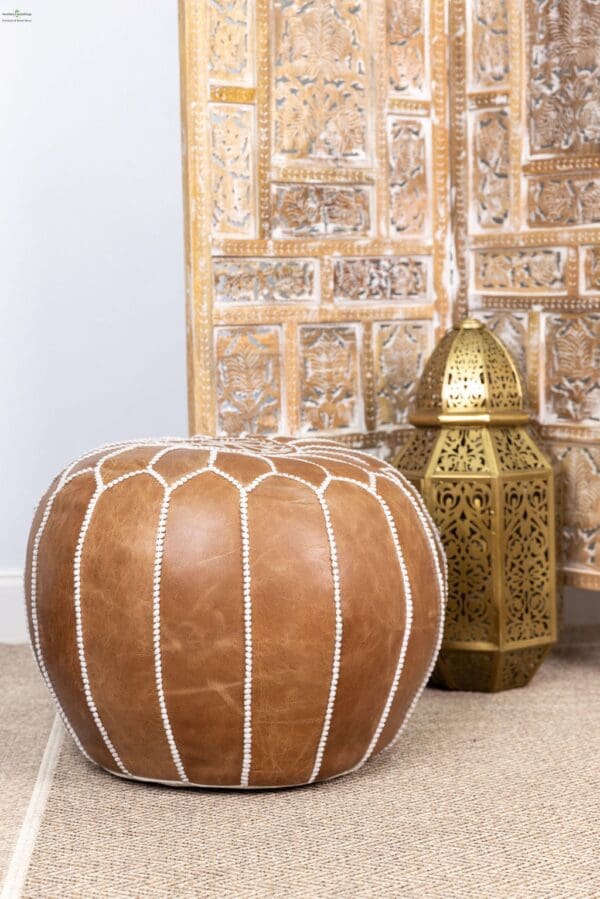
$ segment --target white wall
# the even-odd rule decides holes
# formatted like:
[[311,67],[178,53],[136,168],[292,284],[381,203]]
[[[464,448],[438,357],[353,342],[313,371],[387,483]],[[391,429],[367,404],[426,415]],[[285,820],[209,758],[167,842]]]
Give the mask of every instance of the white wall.
[[0,24],[0,640],[25,639],[19,578],[30,521],[37,500],[59,468],[85,450],[114,439],[186,432],[185,328],[180,139],[177,3],[106,0],[97,7],[63,0],[33,0],[21,8],[33,13],[31,24]]

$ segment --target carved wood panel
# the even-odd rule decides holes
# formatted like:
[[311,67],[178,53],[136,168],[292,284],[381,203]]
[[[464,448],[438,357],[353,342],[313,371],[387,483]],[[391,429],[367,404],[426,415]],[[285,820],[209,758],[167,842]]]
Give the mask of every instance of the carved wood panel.
[[475,314],[495,330],[513,352],[526,385],[530,405],[555,456],[562,461],[565,474],[564,548],[566,580],[580,586],[600,588],[600,380],[600,3],[596,0],[451,0],[451,94],[450,101],[452,182],[456,192],[452,221],[456,265],[454,315]]
[[391,452],[407,431],[407,413],[422,366],[437,334],[449,325],[447,237],[448,233],[447,12],[445,0],[182,0],[180,7],[182,80],[187,216],[189,393],[191,430],[212,433],[332,434],[350,444]]
[[499,333],[514,354],[542,433],[566,471],[565,570],[570,583],[600,588],[600,505],[595,501],[600,436],[600,0],[210,0],[180,0],[180,18],[187,219],[189,396],[191,430],[212,433],[322,433],[388,454],[406,435],[408,410],[426,354],[453,317],[474,313]]

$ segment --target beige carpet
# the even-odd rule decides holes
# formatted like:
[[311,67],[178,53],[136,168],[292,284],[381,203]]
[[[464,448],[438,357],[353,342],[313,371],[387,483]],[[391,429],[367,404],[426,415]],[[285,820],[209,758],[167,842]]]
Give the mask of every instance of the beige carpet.
[[324,785],[279,792],[252,793],[187,791],[123,782],[94,768],[79,755],[68,737],[48,740],[53,718],[29,652],[21,646],[0,648],[0,881],[6,875],[3,897],[100,897],[315,897],[410,897],[444,899],[475,897],[598,899],[600,890],[600,650],[589,646],[556,651],[528,688],[493,696],[426,691],[398,747],[356,774]]

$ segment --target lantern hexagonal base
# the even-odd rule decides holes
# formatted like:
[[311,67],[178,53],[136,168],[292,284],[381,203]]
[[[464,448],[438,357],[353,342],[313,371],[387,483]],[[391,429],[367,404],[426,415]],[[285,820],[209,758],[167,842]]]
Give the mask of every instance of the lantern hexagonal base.
[[544,645],[506,651],[494,650],[484,650],[442,649],[431,679],[432,686],[455,690],[468,691],[494,692],[526,686],[532,678],[553,644],[549,643]]

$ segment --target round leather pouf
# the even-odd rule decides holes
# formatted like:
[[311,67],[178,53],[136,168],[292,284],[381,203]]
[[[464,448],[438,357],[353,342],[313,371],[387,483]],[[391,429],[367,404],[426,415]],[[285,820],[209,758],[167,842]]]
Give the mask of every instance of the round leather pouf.
[[84,754],[100,766],[125,777],[184,785],[254,788],[306,784],[350,772],[394,742],[427,681],[440,646],[445,598],[445,561],[437,533],[415,489],[389,464],[335,442],[311,439],[285,440],[194,437],[186,440],[160,439],[111,446],[87,455],[63,471],[40,502],[31,530],[26,578],[30,633],[38,665],[66,726]]

